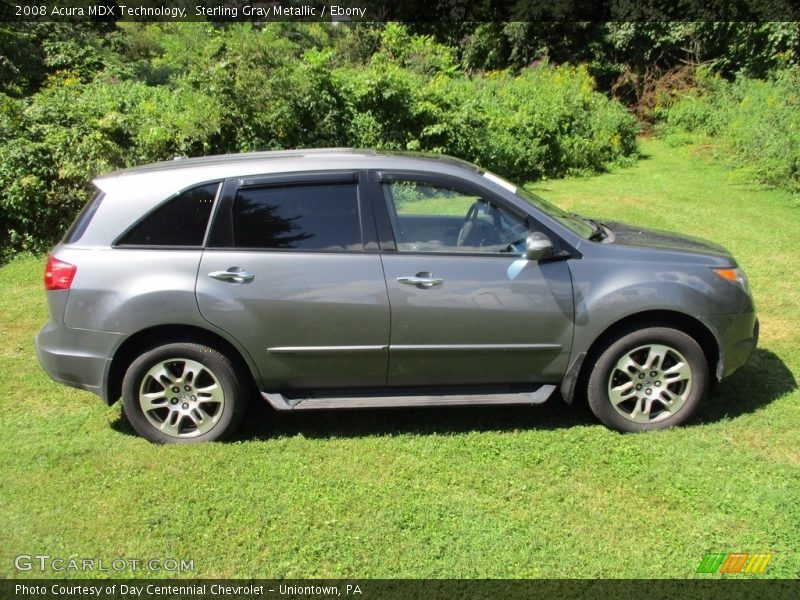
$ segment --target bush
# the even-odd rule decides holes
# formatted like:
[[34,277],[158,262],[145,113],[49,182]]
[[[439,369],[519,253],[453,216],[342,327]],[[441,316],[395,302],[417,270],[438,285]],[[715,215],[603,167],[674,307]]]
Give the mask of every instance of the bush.
[[708,136],[715,144],[720,154],[730,165],[745,169],[754,179],[764,183],[796,192],[800,190],[800,69],[784,69],[768,80],[741,77],[731,83],[704,72],[698,79],[700,85],[696,91],[683,95],[662,111],[658,132],[663,136]]
[[352,115],[348,139],[353,145],[383,148],[443,152],[474,162],[510,178],[526,182],[541,178],[600,171],[608,165],[635,156],[638,128],[635,119],[619,104],[594,91],[592,80],[584,68],[540,66],[523,70],[517,76],[505,71],[467,77],[452,77],[441,74],[431,79],[391,65],[382,68],[340,70],[337,74]]
[[0,202],[0,226],[5,234],[0,253],[2,259],[11,251],[42,251],[62,234],[91,193],[91,178],[117,168],[173,157],[177,154],[204,154],[206,142],[218,129],[219,118],[214,104],[204,95],[185,89],[170,90],[164,87],[151,87],[135,82],[82,84],[74,75],[63,73],[27,103],[6,97],[0,105],[0,128],[6,141],[0,144],[0,188],[4,189]]
[[491,74],[475,79],[479,110],[485,115],[486,129],[476,138],[471,159],[516,180],[529,181],[541,178],[600,171],[609,164],[635,154],[638,127],[634,118],[619,104],[594,91],[592,79],[583,67],[562,66],[553,68],[545,65],[523,70],[517,77],[505,72]]
[[0,96],[0,184],[5,191],[0,204],[0,225],[6,234],[0,252],[41,251],[59,237],[91,192],[91,178],[117,168],[172,158],[176,154],[191,156],[242,151],[329,146],[345,146],[440,152],[463,158],[519,181],[596,171],[635,154],[637,125],[621,105],[594,90],[594,81],[584,67],[552,67],[545,63],[514,73],[503,71],[467,76],[457,70],[453,51],[427,36],[411,36],[403,26],[386,24],[367,64],[356,64],[337,56],[321,25],[304,29],[307,40],[284,34],[291,24],[277,23],[258,28],[248,25],[224,28],[196,22],[185,26],[127,24],[114,34],[115,57],[104,56],[106,66],[87,82],[85,70],[62,69],[51,74],[40,91],[24,100]]

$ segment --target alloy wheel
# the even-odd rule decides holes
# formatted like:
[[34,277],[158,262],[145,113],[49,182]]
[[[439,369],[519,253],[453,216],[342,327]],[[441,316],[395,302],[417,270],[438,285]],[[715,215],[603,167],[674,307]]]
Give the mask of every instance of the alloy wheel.
[[680,410],[691,394],[693,378],[692,371],[686,358],[674,348],[661,344],[650,344],[638,347],[627,352],[619,358],[610,373],[608,383],[608,395],[614,409],[625,418],[636,423],[654,423],[668,418]]
[[223,413],[225,402],[225,395],[217,377],[208,367],[197,361],[183,358],[174,358],[158,362],[145,373],[139,389],[138,401],[144,415],[151,424],[166,435],[178,438],[191,438],[205,434],[216,425]]

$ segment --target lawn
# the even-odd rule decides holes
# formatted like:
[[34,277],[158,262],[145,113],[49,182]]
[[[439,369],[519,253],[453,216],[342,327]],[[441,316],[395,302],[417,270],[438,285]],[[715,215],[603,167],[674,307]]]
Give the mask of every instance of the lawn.
[[530,189],[568,209],[601,219],[616,219],[708,237],[732,249],[749,275],[762,322],[762,341],[750,364],[722,384],[691,425],[675,430],[635,435],[618,435],[597,424],[587,413],[553,402],[538,408],[464,408],[279,415],[259,405],[233,442],[190,446],[154,446],[133,435],[116,405],[109,408],[93,395],[54,384],[37,366],[31,337],[47,317],[41,282],[43,258],[20,258],[0,268],[0,411],[0,576],[14,576],[14,556],[39,553],[62,557],[194,559],[198,577],[692,577],[705,552],[775,552],[764,577],[800,577],[800,395],[795,382],[800,372],[800,207],[789,195],[750,184],[708,160],[701,150],[644,140],[645,158],[635,166],[595,177],[535,183]]

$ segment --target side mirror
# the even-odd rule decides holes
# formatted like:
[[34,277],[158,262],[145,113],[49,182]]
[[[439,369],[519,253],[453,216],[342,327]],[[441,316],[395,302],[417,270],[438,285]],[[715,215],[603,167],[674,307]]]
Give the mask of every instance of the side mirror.
[[542,233],[535,231],[531,231],[526,240],[526,259],[533,261],[537,261],[551,257],[554,253],[554,247],[552,242],[549,237]]

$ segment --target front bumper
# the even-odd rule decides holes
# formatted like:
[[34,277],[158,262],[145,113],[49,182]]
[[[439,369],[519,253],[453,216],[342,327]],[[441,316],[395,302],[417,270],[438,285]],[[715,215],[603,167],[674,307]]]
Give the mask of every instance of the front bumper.
[[37,357],[42,367],[52,379],[64,384],[89,391],[105,399],[106,382],[114,351],[122,341],[123,334],[118,333],[69,328],[63,325],[49,321],[37,334],[34,341]]
[[757,345],[759,334],[759,324],[755,311],[707,317],[700,317],[701,321],[711,330],[716,337],[720,354],[716,372],[717,380],[728,376],[747,363]]

